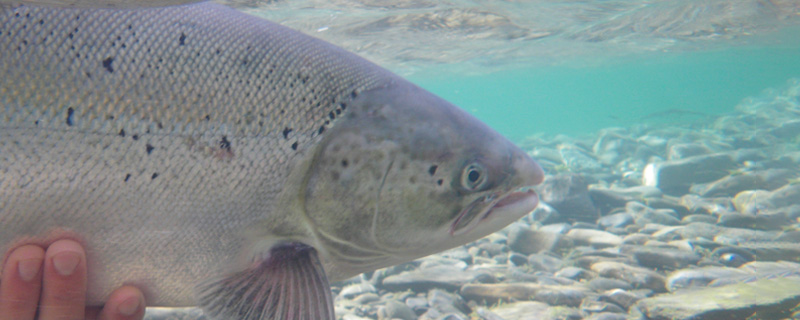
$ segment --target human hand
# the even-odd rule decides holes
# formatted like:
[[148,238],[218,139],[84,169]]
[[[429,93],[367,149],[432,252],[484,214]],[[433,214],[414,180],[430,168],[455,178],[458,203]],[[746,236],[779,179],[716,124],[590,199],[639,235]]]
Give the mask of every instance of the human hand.
[[113,292],[104,307],[86,307],[85,302],[87,287],[87,273],[85,252],[80,244],[71,240],[60,240],[53,243],[45,250],[35,245],[25,245],[12,250],[3,267],[0,282],[0,320],[80,320],[89,319],[112,320],[143,320],[145,309],[145,303],[143,295],[136,287],[124,286]]

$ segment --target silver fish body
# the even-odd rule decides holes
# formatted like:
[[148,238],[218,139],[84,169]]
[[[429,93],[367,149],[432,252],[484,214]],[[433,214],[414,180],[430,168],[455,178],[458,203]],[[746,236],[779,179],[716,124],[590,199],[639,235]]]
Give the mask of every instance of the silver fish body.
[[136,8],[159,7],[179,5],[201,2],[207,0],[136,0],[132,1],[124,0],[0,0],[0,5],[28,5],[51,6],[61,7],[84,8]]
[[197,305],[197,284],[222,274],[239,272],[260,259],[278,242],[299,242],[315,248],[329,278],[335,280],[412,259],[471,241],[501,228],[536,207],[537,196],[526,188],[542,181],[542,171],[527,155],[489,128],[457,108],[377,66],[335,46],[269,22],[213,3],[175,7],[125,10],[0,6],[0,245],[6,250],[24,243],[46,244],[58,238],[71,237],[86,245],[89,263],[89,303],[101,304],[112,290],[125,282],[142,288],[149,305],[174,306]]

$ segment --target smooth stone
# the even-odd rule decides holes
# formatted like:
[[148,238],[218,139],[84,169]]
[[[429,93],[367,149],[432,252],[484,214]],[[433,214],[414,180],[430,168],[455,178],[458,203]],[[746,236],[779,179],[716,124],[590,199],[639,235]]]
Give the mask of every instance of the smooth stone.
[[665,277],[654,271],[640,267],[632,266],[623,263],[611,261],[601,261],[591,265],[591,270],[603,277],[613,278],[625,281],[629,283],[635,288],[643,288],[650,289],[657,292],[666,292]]
[[668,291],[673,292],[684,289],[691,288],[702,288],[707,286],[712,282],[718,279],[721,279],[746,275],[749,274],[747,272],[739,269],[727,267],[722,267],[708,266],[692,269],[678,270],[668,275],[666,285]]
[[399,274],[388,276],[382,280],[381,287],[387,290],[396,291],[411,290],[415,292],[425,292],[434,288],[441,288],[449,290],[456,290],[466,283],[479,282],[492,282],[496,281],[492,275],[484,271],[470,270],[462,270],[456,267],[444,265],[425,269],[420,269],[403,272]]
[[733,205],[738,212],[746,214],[756,214],[760,211],[768,209],[768,205],[765,200],[771,196],[771,192],[766,190],[745,190],[747,191],[742,191],[736,194],[732,200]]
[[540,270],[550,272],[554,272],[560,269],[564,262],[559,258],[545,254],[532,254],[528,256],[527,264],[535,270]]
[[554,276],[559,277],[566,278],[574,280],[587,280],[596,277],[594,273],[582,268],[570,266],[561,269],[554,274]]
[[684,206],[691,214],[707,214],[716,215],[729,212],[734,211],[734,207],[731,206],[731,199],[726,197],[716,198],[705,198],[695,195],[685,195],[680,198],[680,204]]
[[488,303],[496,303],[499,301],[521,301],[535,299],[540,301],[544,301],[556,305],[579,305],[582,299],[588,294],[588,289],[582,286],[550,285],[545,285],[538,283],[499,283],[495,284],[468,284],[463,286],[460,291],[462,297],[479,302],[484,301]]
[[571,225],[567,223],[553,223],[555,224],[550,224],[544,225],[538,229],[538,231],[543,232],[557,233],[562,234],[566,234],[569,230],[573,229]]
[[776,137],[783,139],[791,139],[797,137],[800,133],[800,120],[789,120],[782,123],[778,126],[773,129],[769,132]]
[[800,205],[800,184],[790,184],[785,186],[778,189],[772,191],[769,196],[766,200],[771,206],[771,208],[779,208],[788,206],[793,205]]
[[472,255],[469,254],[467,250],[464,246],[460,246],[446,251],[439,254],[441,257],[459,260],[463,261],[468,264],[472,264]]
[[740,174],[730,175],[710,183],[692,186],[692,191],[704,197],[719,196],[734,196],[738,193],[743,191],[760,189],[769,190],[775,190],[788,184],[790,180],[798,176],[797,170],[785,169],[766,169],[768,170],[750,171],[743,172]]
[[566,236],[575,241],[576,244],[581,244],[590,245],[594,247],[610,247],[619,246],[622,242],[622,238],[609,232],[599,230],[587,229],[572,229],[567,232]]
[[632,251],[632,253],[637,262],[642,266],[651,268],[671,270],[683,268],[687,266],[696,264],[700,261],[701,256],[691,251],[687,251],[667,248],[645,247],[638,247]]
[[689,192],[689,188],[694,184],[710,182],[726,176],[730,171],[735,169],[738,165],[730,153],[715,153],[717,154],[700,155],[677,160],[670,160],[659,163],[651,163],[646,166],[643,173],[643,184],[647,186],[654,186],[659,188],[662,192],[672,195],[681,195]]
[[406,305],[413,310],[415,314],[420,315],[426,312],[429,308],[428,302],[426,298],[420,297],[410,297],[405,300]]
[[722,214],[719,216],[717,224],[721,226],[738,228],[742,228],[762,230],[780,230],[787,225],[791,224],[791,220],[779,211],[777,212],[772,211],[773,214],[768,214],[760,213],[756,215],[733,212]]
[[377,313],[378,317],[378,320],[388,320],[392,319],[413,320],[417,320],[417,315],[413,311],[413,310],[404,304],[398,301],[390,300],[385,303],[385,305],[379,308]]
[[591,280],[587,283],[588,287],[589,287],[596,291],[601,292],[614,289],[630,290],[632,288],[631,284],[626,281],[615,279],[603,277],[598,277]]
[[506,320],[579,320],[584,318],[578,309],[566,307],[552,307],[544,303],[532,301],[522,301],[511,303],[503,304],[489,310]]
[[367,293],[376,293],[377,289],[373,285],[368,282],[360,282],[362,283],[353,284],[345,286],[338,295],[344,298],[349,299],[362,294]]
[[626,212],[621,212],[619,213],[613,214],[601,217],[597,222],[599,226],[605,229],[612,228],[621,228],[634,223],[634,216]]
[[667,160],[676,160],[685,158],[693,156],[703,155],[707,154],[712,153],[711,149],[704,145],[696,143],[682,143],[676,144],[670,146],[668,151]]
[[373,293],[364,293],[354,298],[353,301],[359,304],[363,305],[371,303],[380,300],[380,298],[377,294]]
[[705,214],[692,214],[683,217],[680,223],[684,225],[696,222],[700,222],[712,224],[716,223],[718,220],[718,218],[711,215]]
[[647,234],[637,233],[632,233],[634,234],[629,234],[624,237],[623,240],[622,244],[627,245],[642,245],[651,240],[652,236]]
[[587,291],[585,288],[576,286],[571,287],[563,286],[550,286],[537,291],[534,296],[535,300],[547,303],[553,306],[568,306],[575,307],[580,306],[583,300],[587,295]]
[[612,289],[603,293],[600,297],[602,300],[607,301],[614,303],[627,310],[639,300],[645,298],[644,294],[639,294],[632,292],[628,290],[620,289]]
[[554,176],[550,176],[536,189],[539,193],[541,201],[546,203],[555,209],[559,214],[561,219],[580,221],[594,222],[599,217],[599,211],[594,205],[588,193],[588,187],[587,178],[582,175],[576,174],[561,174]]
[[629,316],[634,319],[745,319],[759,312],[768,312],[772,310],[789,310],[800,302],[800,279],[785,278],[787,279],[766,279],[748,283],[738,283],[716,288],[705,288],[658,296],[640,300],[630,309]]
[[434,289],[429,291],[427,296],[430,309],[426,314],[434,312],[438,314],[446,315],[447,314],[461,314],[464,312],[468,312],[469,308],[466,305],[461,296],[438,289]]
[[620,191],[615,189],[610,189],[592,188],[588,190],[590,197],[596,208],[598,208],[602,215],[606,215],[615,209],[624,207],[627,202],[635,199],[635,198]]
[[658,198],[644,198],[644,204],[648,207],[655,209],[669,209],[677,213],[677,217],[683,217],[690,214],[690,213],[687,207],[681,203],[681,199],[676,197],[669,196],[665,196]]
[[539,202],[538,206],[529,214],[526,217],[530,224],[537,222],[541,224],[547,224],[556,223],[563,220],[561,216],[557,210],[544,202]]
[[603,312],[599,313],[593,314],[588,317],[584,318],[584,320],[626,320],[627,318],[626,314],[619,313]]
[[580,147],[575,145],[567,144],[563,144],[559,146],[558,150],[563,160],[563,164],[571,171],[582,172],[593,172],[600,171],[604,166],[591,155]]
[[607,302],[601,299],[600,295],[594,295],[584,299],[581,304],[580,308],[583,312],[587,314],[610,313],[626,313],[626,311],[619,306],[613,303]]
[[711,252],[710,257],[714,258],[723,265],[730,267],[738,267],[744,264],[755,260],[756,257],[752,250],[747,249],[736,246],[725,246],[721,247],[717,247]]
[[787,261],[751,261],[737,268],[748,274],[715,279],[708,285],[713,287],[722,286],[739,283],[746,283],[764,279],[772,279],[776,278],[783,279],[796,278],[800,277],[800,264]]
[[557,247],[563,247],[569,245],[562,234],[558,233],[541,231],[542,230],[533,230],[519,226],[510,228],[508,235],[508,246],[511,250],[525,255],[548,251],[557,251]]

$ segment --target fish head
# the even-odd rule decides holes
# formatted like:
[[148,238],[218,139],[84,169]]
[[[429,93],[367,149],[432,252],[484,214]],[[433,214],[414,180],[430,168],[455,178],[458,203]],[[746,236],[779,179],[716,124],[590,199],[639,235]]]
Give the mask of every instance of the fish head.
[[330,277],[334,280],[383,267],[400,263],[470,242],[497,231],[533,210],[538,205],[538,195],[530,188],[542,182],[544,175],[540,166],[519,148],[483,123],[455,106],[412,84],[399,80],[380,88],[359,92],[346,106],[346,111],[327,133],[316,152],[305,186],[304,211],[316,234],[316,243]]

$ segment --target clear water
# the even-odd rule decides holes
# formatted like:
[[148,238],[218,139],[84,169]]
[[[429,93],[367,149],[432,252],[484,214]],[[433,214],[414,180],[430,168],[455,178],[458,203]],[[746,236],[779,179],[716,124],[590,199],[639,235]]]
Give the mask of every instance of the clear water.
[[[579,57],[555,66],[534,66],[477,75],[462,75],[440,71],[434,68],[411,75],[409,79],[471,112],[508,137],[516,141],[537,133],[577,135],[593,133],[602,128],[619,126],[624,127],[643,122],[678,123],[703,119],[699,113],[711,115],[729,113],[746,97],[758,95],[763,90],[782,86],[789,78],[800,77],[800,28],[792,27],[768,36],[767,44],[742,45],[686,52],[646,53],[608,60],[601,64],[591,64]],[[453,66],[440,66],[442,70]]]

